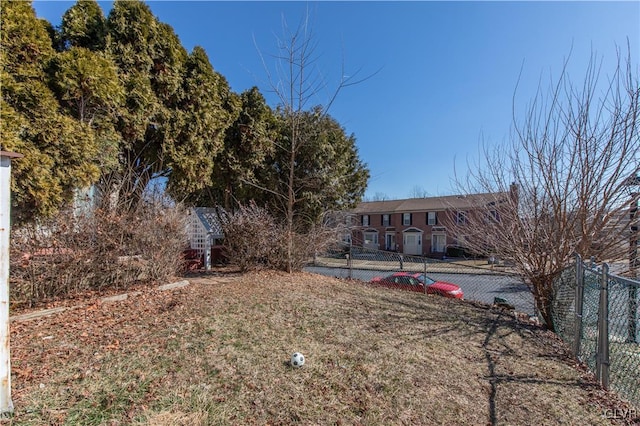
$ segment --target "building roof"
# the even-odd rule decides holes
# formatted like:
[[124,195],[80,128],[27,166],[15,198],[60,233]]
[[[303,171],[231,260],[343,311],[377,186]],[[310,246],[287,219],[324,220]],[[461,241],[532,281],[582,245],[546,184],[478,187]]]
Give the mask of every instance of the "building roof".
[[194,208],[195,213],[204,227],[207,233],[213,238],[222,239],[224,235],[221,224],[219,218],[219,210],[215,208],[199,207]]
[[417,198],[397,200],[362,202],[354,209],[354,213],[358,214],[415,212],[436,211],[440,211],[452,209],[470,209],[488,205],[497,201],[503,200],[508,196],[507,193],[487,193],[485,194],[457,195],[423,198]]

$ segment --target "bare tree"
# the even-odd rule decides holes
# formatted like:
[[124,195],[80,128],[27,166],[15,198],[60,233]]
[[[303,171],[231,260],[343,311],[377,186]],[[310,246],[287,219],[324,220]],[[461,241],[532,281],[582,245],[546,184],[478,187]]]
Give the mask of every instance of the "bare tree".
[[411,198],[428,198],[431,196],[430,193],[421,186],[417,185],[414,185],[411,190],[409,194],[410,199]]
[[546,93],[539,89],[520,122],[514,109],[514,129],[509,144],[492,149],[485,146],[481,155],[482,167],[471,167],[467,179],[458,179],[458,185],[464,193],[487,193],[494,194],[479,209],[477,214],[470,214],[462,221],[450,224],[453,232],[464,237],[467,246],[478,253],[495,254],[512,262],[530,286],[538,309],[549,328],[553,329],[551,308],[554,296],[553,281],[571,261],[575,254],[609,261],[620,260],[627,254],[628,231],[628,178],[639,173],[640,153],[638,102],[640,94],[637,70],[633,69],[630,54],[625,60],[618,51],[616,68],[603,79],[602,64],[592,55],[582,82],[576,82],[569,78],[566,61],[561,75]]
[[387,201],[392,199],[385,193],[380,192],[376,192],[373,196],[369,196],[364,198],[363,201],[368,202],[383,201]]
[[[288,131],[288,136],[274,142],[278,148],[287,153],[287,162],[279,165],[286,173],[286,178],[274,188],[257,187],[270,192],[280,200],[285,219],[287,271],[294,269],[295,257],[294,248],[296,237],[295,221],[297,203],[301,201],[302,194],[305,190],[305,185],[299,181],[305,177],[296,176],[296,168],[300,154],[306,144],[312,143],[314,132],[308,130],[320,127],[330,108],[342,89],[360,83],[371,76],[359,80],[356,73],[346,77],[343,67],[337,87],[332,90],[328,89],[328,84],[316,64],[316,45],[307,14],[293,32],[284,22],[283,26],[284,38],[278,41],[278,53],[276,57],[276,72],[272,73],[264,58],[261,54],[271,90],[279,100],[279,111],[283,117]],[[313,105],[323,93],[327,94],[327,102]],[[311,118],[314,122],[308,123]]]

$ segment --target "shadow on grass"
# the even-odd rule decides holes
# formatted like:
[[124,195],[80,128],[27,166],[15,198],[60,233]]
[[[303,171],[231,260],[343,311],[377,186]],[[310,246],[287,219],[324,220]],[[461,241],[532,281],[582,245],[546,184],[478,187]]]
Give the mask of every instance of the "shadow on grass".
[[495,334],[498,328],[499,321],[502,315],[498,315],[494,320],[488,332],[482,346],[484,351],[489,373],[490,392],[488,404],[489,418],[491,425],[497,425],[496,406],[496,399],[498,383],[498,379],[495,370],[496,361],[492,356],[488,348],[489,343],[491,339]]
[[[513,333],[517,333],[524,339],[525,334],[541,330],[538,326],[521,323],[515,324],[516,322],[511,316],[503,312],[498,312],[494,319],[487,321],[488,328],[482,346],[487,367],[488,373],[487,377],[490,387],[488,402],[488,415],[490,424],[495,426],[498,422],[497,405],[497,395],[499,385],[509,383],[518,383],[530,385],[551,385],[565,387],[588,388],[595,389],[599,387],[594,383],[585,383],[582,379],[566,380],[560,380],[549,378],[532,377],[527,374],[500,374],[495,370],[502,356],[514,355],[518,352],[506,342],[506,338]],[[549,359],[555,362],[566,363],[572,358],[566,351],[559,350],[552,353],[542,353],[534,356],[539,359]],[[501,346],[503,350],[497,350],[489,347],[496,344]],[[505,329],[509,330],[506,334]]]
[[[535,386],[546,385],[561,387],[584,388],[585,384],[580,378],[564,380],[552,377],[546,378],[533,376],[524,371],[501,373],[497,367],[501,358],[518,358],[523,355],[522,348],[519,343],[538,337],[543,340],[549,338],[543,328],[537,325],[517,320],[510,312],[502,311],[483,304],[444,299],[429,295],[416,294],[414,299],[397,295],[390,289],[388,294],[378,296],[377,301],[385,312],[373,318],[370,310],[377,311],[370,306],[368,310],[360,310],[355,317],[355,321],[369,322],[377,332],[379,328],[394,329],[394,334],[409,343],[434,339],[459,340],[477,340],[481,345],[488,373],[485,377],[489,382],[488,408],[488,424],[495,425],[504,417],[498,414],[498,391],[501,384],[513,383]],[[546,347],[552,352],[528,353],[524,354],[531,359],[546,359],[567,364],[571,357],[561,347],[556,350]],[[402,328],[408,322],[414,325],[410,328]],[[383,326],[377,323],[384,320]]]

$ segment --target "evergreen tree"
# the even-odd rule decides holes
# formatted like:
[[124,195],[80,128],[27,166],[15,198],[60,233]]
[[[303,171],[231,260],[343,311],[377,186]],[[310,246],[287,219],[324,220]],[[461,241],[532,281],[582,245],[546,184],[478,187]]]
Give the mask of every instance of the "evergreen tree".
[[100,154],[98,160],[102,173],[111,171],[117,168],[119,143],[121,139],[115,128],[119,111],[122,106],[124,98],[124,92],[117,73],[117,69],[113,61],[103,52],[93,52],[83,47],[71,47],[69,50],[59,53],[53,62],[51,84],[65,112],[81,122],[91,127],[94,133]]
[[323,210],[350,207],[362,196],[369,172],[358,157],[354,136],[347,136],[338,123],[319,108],[308,112],[286,108],[273,112],[256,87],[238,95],[231,92],[226,79],[214,70],[204,49],[197,47],[188,55],[171,26],[158,21],[142,1],[115,1],[107,20],[95,0],[80,0],[65,13],[59,31],[37,17],[28,2],[3,2],[1,40],[2,125],[0,133],[4,147],[26,154],[15,166],[16,212],[26,219],[53,213],[78,189],[99,182],[98,188],[110,203],[117,199],[121,208],[135,208],[151,178],[167,177],[169,191],[175,198],[202,205],[222,204],[230,209],[254,199],[289,221],[294,216],[301,228],[316,221]]
[[91,127],[61,112],[59,103],[48,84],[48,75],[52,61],[56,54],[47,24],[37,18],[30,2],[1,2],[0,7],[3,20],[1,31],[0,55],[2,94],[2,125],[0,135],[4,148],[22,153],[25,157],[15,163],[12,183],[14,194],[14,211],[16,220],[32,220],[40,216],[53,214],[64,202],[71,199],[75,188],[88,185],[97,178],[99,171],[97,163],[98,147]]
[[254,87],[240,94],[237,98],[240,105],[240,110],[234,123],[227,129],[224,139],[224,149],[216,156],[211,185],[194,200],[204,205],[222,205],[229,210],[237,207],[239,203],[244,203],[262,196],[262,190],[258,190],[248,182],[257,183],[256,176],[265,166],[265,159],[273,153],[276,127],[276,117],[257,88]]
[[[262,186],[276,190],[266,195],[268,204],[283,218],[286,213],[286,199],[283,195],[289,192],[289,181],[293,182],[292,192],[294,196],[294,228],[304,231],[313,224],[317,223],[323,212],[331,210],[343,210],[354,207],[361,200],[367,185],[369,174],[368,167],[359,159],[354,135],[348,136],[338,122],[328,114],[323,114],[321,106],[311,110],[299,112],[295,121],[286,118],[282,110],[278,111],[281,123],[274,153],[267,160],[267,166],[261,175]],[[291,123],[296,123],[298,135],[298,147],[293,172],[293,180],[289,179],[290,166],[290,149],[287,141],[292,132],[290,128]]]
[[180,95],[181,77],[187,54],[171,28],[158,22],[145,3],[137,1],[115,2],[108,18],[109,42],[108,49],[118,68],[126,93],[124,105],[119,114],[117,128],[121,136],[120,156],[121,164],[118,172],[110,175],[105,179],[112,187],[102,188],[103,192],[110,194],[117,190],[119,206],[123,208],[134,208],[137,204],[151,179],[162,174],[166,168],[164,146],[166,141],[175,137],[175,129],[169,124],[176,119],[175,104]]
[[177,104],[177,113],[172,122],[177,137],[167,140],[165,148],[168,157],[167,164],[169,170],[168,190],[176,199],[186,199],[191,194],[201,191],[212,183],[212,175],[216,158],[223,150],[225,132],[238,112],[237,97],[232,96],[226,79],[213,70],[206,52],[200,47],[196,47],[187,59],[181,91],[181,96]]
[[107,29],[106,20],[102,10],[95,0],[80,0],[66,12],[62,18],[60,37],[63,47],[82,47],[94,51],[104,51],[107,41]]
[[107,181],[118,183],[120,204],[130,209],[136,205],[150,180],[157,177],[168,177],[168,188],[178,198],[204,187],[209,182],[214,158],[221,148],[224,132],[236,114],[229,88],[225,79],[214,71],[204,50],[197,46],[189,56],[170,26],[158,21],[144,3],[138,1],[116,2],[108,18],[108,49],[117,65],[125,87],[125,107],[120,113],[117,127],[122,139],[120,154],[122,161],[120,172]]

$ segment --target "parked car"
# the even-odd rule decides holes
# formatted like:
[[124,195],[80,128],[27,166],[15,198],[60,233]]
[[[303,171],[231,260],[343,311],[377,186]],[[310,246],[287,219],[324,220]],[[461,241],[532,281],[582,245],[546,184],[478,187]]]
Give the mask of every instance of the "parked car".
[[437,281],[421,273],[407,272],[397,272],[385,277],[374,277],[371,281],[372,284],[412,291],[424,293],[426,288],[426,293],[431,294],[435,294],[450,298],[463,299],[464,295],[463,291],[458,285],[442,281]]

